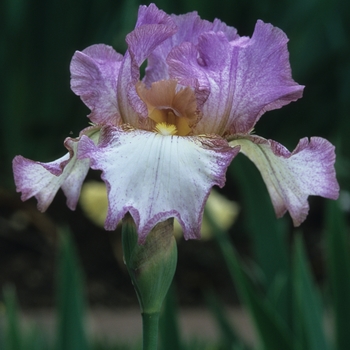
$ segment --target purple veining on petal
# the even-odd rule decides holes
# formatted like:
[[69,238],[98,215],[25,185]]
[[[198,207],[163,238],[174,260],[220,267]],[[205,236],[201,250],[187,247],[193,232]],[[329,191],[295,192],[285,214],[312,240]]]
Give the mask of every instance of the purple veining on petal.
[[101,141],[97,147],[88,138],[82,138],[79,157],[83,156],[91,158],[91,168],[102,170],[102,179],[106,182],[109,200],[109,210],[105,225],[106,229],[113,230],[128,210],[133,218],[138,229],[139,242],[142,243],[151,229],[159,222],[171,217],[175,217],[183,227],[185,239],[199,238],[204,204],[213,185],[223,186],[225,182],[225,176],[226,170],[232,159],[238,152],[240,148],[230,148],[225,140],[220,138],[164,136],[155,133],[138,130],[126,131],[116,127],[105,127],[102,132]]
[[173,21],[171,20],[169,15],[162,10],[158,9],[158,7],[153,3],[152,2],[149,6],[143,5],[140,6],[138,12],[138,16],[135,28],[142,27],[140,26],[151,24],[163,24],[169,26],[173,26]]
[[100,127],[90,126],[81,131],[78,138],[65,138],[64,145],[69,152],[62,157],[52,162],[46,163],[31,160],[20,156],[16,156],[13,161],[13,171],[17,192],[22,192],[21,199],[24,201],[34,196],[38,201],[38,209],[43,212],[48,208],[57,192],[61,187],[67,198],[67,205],[72,211],[76,208],[82,184],[90,167],[90,163],[89,159],[78,159],[77,154],[79,150],[81,137],[88,135],[94,142],[98,141]]
[[109,124],[116,125],[120,123],[121,119],[117,98],[117,88],[118,76],[123,56],[114,51],[112,47],[101,44],[90,46],[81,52],[77,51],[73,56],[70,67],[71,73],[71,88],[73,92],[80,96],[82,100],[91,110],[89,117],[94,123],[101,124]]
[[55,161],[47,163],[33,161],[20,156],[16,156],[13,161],[13,171],[17,192],[22,192],[21,199],[24,201],[34,196],[38,202],[38,209],[43,213],[51,203],[60,187],[61,187],[67,198],[67,205],[72,211],[76,208],[82,184],[89,169],[89,159],[78,160],[75,155],[78,143],[76,139],[66,138],[65,145],[69,152],[64,156]]
[[140,7],[136,28],[132,32],[127,35],[126,40],[128,45],[128,49],[121,67],[120,77],[118,83],[118,102],[123,116],[126,122],[137,127],[138,118],[135,114],[135,110],[139,116],[147,118],[147,109],[145,105],[139,98],[135,89],[135,85],[140,77],[140,65],[146,60],[153,50],[165,40],[176,32],[177,28],[169,16],[164,12],[160,10],[153,4],[147,7],[143,6]]
[[196,12],[193,12],[182,15],[172,15],[171,17],[177,26],[178,28],[177,32],[166,40],[154,50],[149,57],[144,80],[145,84],[149,87],[152,82],[164,79],[169,79],[168,67],[166,63],[167,56],[174,47],[186,42],[197,45],[199,36],[203,33],[211,31],[218,32],[223,32],[230,42],[238,37],[236,29],[228,26],[216,18],[213,23],[206,20],[201,19]]
[[299,143],[293,152],[289,152],[285,147],[273,140],[267,140],[257,136],[250,136],[245,139],[234,140],[230,144],[234,146],[240,145],[242,152],[253,161],[259,170],[267,186],[277,216],[282,217],[288,209],[296,227],[305,220],[309,210],[308,195],[316,195],[332,199],[337,199],[339,194],[339,186],[337,182],[334,166],[335,160],[334,146],[328,141],[319,137],[312,137],[310,141],[306,138],[301,139]]
[[230,41],[221,33],[208,32],[201,35],[197,45],[189,50],[187,43],[175,47],[168,56],[169,71],[172,78],[177,78],[183,84],[197,78],[200,86],[210,92],[208,99],[203,106],[203,117],[196,129],[198,133],[204,133],[213,132],[222,135],[227,132],[234,133],[246,133],[250,132],[261,115],[268,110],[279,108],[301,97],[303,87],[294,82],[291,76],[287,46],[287,37],[281,30],[269,24],[258,21],[252,39],[240,38]]
[[187,86],[191,86],[195,89],[198,107],[202,110],[203,109],[203,105],[207,100],[210,93],[210,82],[207,76],[203,70],[199,62],[198,51],[194,44],[186,42],[179,45],[168,54],[167,62],[169,66],[169,72],[171,77],[179,80],[182,85]]

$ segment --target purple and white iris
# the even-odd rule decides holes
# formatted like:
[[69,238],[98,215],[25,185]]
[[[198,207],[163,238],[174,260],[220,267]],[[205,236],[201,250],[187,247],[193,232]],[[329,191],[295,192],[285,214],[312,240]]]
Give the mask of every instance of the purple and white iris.
[[[93,125],[83,130],[77,139],[67,138],[64,144],[70,153],[51,163],[37,162],[18,156],[12,161],[17,191],[22,192],[22,201],[35,195],[40,211],[46,210],[60,187],[64,190],[70,210],[76,207],[82,184],[89,168],[102,170],[102,177],[108,188],[109,209],[105,223],[105,229],[112,230],[128,211],[137,225],[140,243],[144,242],[147,235],[156,224],[174,216],[181,225],[186,239],[199,238],[204,205],[213,185],[224,186],[227,167],[238,153],[242,152],[254,162],[260,171],[269,191],[277,216],[282,216],[288,209],[296,227],[306,218],[309,208],[307,199],[309,195],[318,195],[336,200],[339,190],[334,168],[335,157],[334,146],[324,139],[317,137],[302,139],[294,151],[290,152],[279,143],[251,134],[255,124],[266,111],[278,108],[302,97],[303,87],[292,80],[286,36],[281,30],[258,20],[252,37],[240,37],[235,29],[216,19],[213,23],[200,19],[196,12],[178,16],[168,15],[153,5],[140,7],[136,27],[126,38],[128,49],[124,56],[103,44],[91,46],[74,54],[71,64],[71,88],[91,110],[89,117]],[[147,59],[147,66],[144,77],[140,80],[140,67]]]

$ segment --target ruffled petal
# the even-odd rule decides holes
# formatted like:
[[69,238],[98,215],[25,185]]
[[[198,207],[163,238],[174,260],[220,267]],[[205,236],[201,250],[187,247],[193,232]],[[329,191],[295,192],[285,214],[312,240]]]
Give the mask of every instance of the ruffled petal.
[[337,199],[339,194],[339,186],[337,182],[334,168],[335,158],[334,146],[325,139],[318,137],[312,137],[310,141],[306,138],[301,139],[295,150],[291,153],[283,145],[271,140],[267,140],[257,136],[247,136],[247,138],[234,140],[229,144],[233,146],[241,146],[241,152],[245,154],[249,159],[253,161],[259,170],[266,184],[277,216],[282,217],[288,209],[295,226],[300,225],[305,219],[309,211],[309,207],[307,199],[309,195],[316,195],[332,199]]
[[136,27],[132,32],[127,35],[126,40],[128,46],[128,50],[126,54],[121,68],[120,77],[118,83],[118,102],[125,122],[137,127],[139,115],[147,118],[147,107],[140,99],[135,89],[135,84],[139,81],[140,75],[140,66],[148,57],[155,48],[165,40],[176,32],[177,28],[168,14],[158,9],[154,4],[147,6],[140,6],[138,16]]
[[77,50],[72,59],[70,67],[71,73],[71,88],[75,94],[77,94],[91,111],[89,117],[94,123],[101,124],[108,124],[117,125],[121,119],[117,99],[117,86],[119,70],[124,56],[117,53],[112,47],[101,44],[90,46],[81,52]]
[[196,11],[182,15],[171,15],[171,17],[178,29],[176,33],[166,40],[153,51],[149,57],[144,82],[149,87],[153,82],[166,79],[169,79],[168,68],[166,61],[168,55],[172,48],[184,42],[188,42],[197,45],[199,36],[203,33],[211,31],[217,32],[219,31],[223,32],[230,41],[237,38],[237,31],[235,28],[227,26],[226,24],[217,19],[215,19],[213,23],[206,20],[202,20]]
[[[77,159],[77,151],[80,144],[80,139],[66,138],[64,144],[69,152],[65,155],[55,161],[47,163],[39,162],[28,159],[21,156],[16,156],[13,161],[13,168],[14,176],[17,192],[22,192],[21,199],[24,201],[34,196],[38,202],[38,209],[43,213],[51,203],[57,192],[61,187],[67,199],[67,205],[71,210],[75,209],[78,201],[82,184],[86,176],[90,166],[90,159]],[[87,134],[91,136],[96,142],[99,134],[95,132],[96,128],[91,127],[83,130],[80,136]]]
[[106,230],[113,230],[126,213],[130,212],[136,224],[139,235],[139,242],[143,243],[147,235],[156,224],[174,216],[180,223],[183,228],[185,239],[199,238],[204,204],[213,185],[223,186],[225,182],[225,176],[226,170],[232,159],[238,153],[239,148],[231,148],[226,141],[220,138],[165,136],[156,133],[139,130],[126,131],[116,127],[106,127],[102,131],[100,144],[96,146],[87,138],[82,138],[78,156],[91,158],[91,168],[102,170],[102,178],[107,185],[109,202],[109,208],[105,226]]
[[177,78],[181,84],[188,84],[196,78],[203,90],[209,90],[210,94],[203,108],[203,119],[197,124],[196,133],[216,133],[220,135],[227,133],[249,133],[262,114],[269,110],[279,108],[302,97],[303,88],[292,80],[287,47],[287,38],[283,31],[269,24],[258,21],[251,39],[243,37],[230,41],[220,32],[216,33],[212,32],[202,34],[196,46],[189,47],[189,43],[184,43],[173,49],[170,53],[167,60],[171,78]]

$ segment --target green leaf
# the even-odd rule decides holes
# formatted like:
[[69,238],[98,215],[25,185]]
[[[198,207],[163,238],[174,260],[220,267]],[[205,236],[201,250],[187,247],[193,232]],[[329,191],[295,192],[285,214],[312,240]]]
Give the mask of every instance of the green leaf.
[[58,311],[57,328],[56,350],[82,350],[89,349],[89,346],[85,331],[85,307],[86,303],[84,295],[82,272],[79,265],[72,239],[68,232],[62,232],[60,236],[61,240],[61,244],[58,265],[58,272],[57,301]]
[[25,350],[45,350],[49,349],[49,348],[45,335],[36,325],[29,327],[29,329],[25,335],[25,343],[26,345]]
[[244,271],[237,257],[237,254],[226,233],[221,230],[215,223],[215,222],[208,212],[207,215],[208,220],[213,227],[213,231],[222,253],[233,281],[238,291],[241,300],[245,305],[249,312],[260,340],[261,346],[267,350],[278,349],[289,350],[293,350],[293,338],[285,322],[278,313],[265,298],[256,291]]
[[292,349],[292,338],[283,320],[279,316],[277,311],[271,307],[268,301],[264,299],[262,295],[258,294],[254,289],[252,284],[244,274],[238,261],[234,250],[230,247],[226,246],[226,248],[222,247],[222,250],[225,249],[227,253],[224,253],[232,277],[238,290],[240,296],[250,313],[251,317],[264,349]]
[[293,285],[294,289],[295,309],[295,314],[294,316],[296,333],[300,340],[305,350],[328,350],[329,348],[325,335],[325,332],[323,326],[323,309],[318,291],[314,285],[312,279],[312,275],[307,265],[307,262],[301,239],[301,237],[297,236],[295,244],[294,261],[293,267],[294,271],[294,281]]
[[277,220],[266,187],[260,174],[252,162],[242,155],[236,159],[229,169],[229,174],[239,182],[242,195],[244,210],[243,214],[246,220],[246,226],[253,241],[252,243],[254,255],[258,264],[264,272],[267,288],[272,284],[279,273],[288,269],[288,254],[287,245],[285,239],[286,235],[286,231],[282,220]]
[[287,232],[285,219],[277,219],[269,196],[266,187],[260,174],[252,162],[242,155],[236,159],[229,169],[229,174],[236,179],[240,186],[243,202],[243,212],[246,222],[246,227],[252,240],[253,253],[257,264],[261,270],[259,275],[268,299],[275,306],[275,310],[291,329],[292,325],[291,294],[291,276],[289,256],[286,238]]
[[6,286],[3,291],[4,297],[6,316],[5,323],[6,321],[5,332],[5,350],[19,350],[23,349],[23,342],[19,318],[18,313],[18,307],[14,287],[10,286]]
[[178,307],[175,294],[175,288],[173,284],[169,290],[166,297],[164,301],[163,309],[160,316],[159,328],[160,342],[160,349],[167,350],[173,350],[184,349],[184,345],[182,343],[179,327],[178,312]]
[[350,334],[349,330],[350,320],[350,254],[347,230],[345,219],[343,214],[338,206],[338,202],[329,201],[328,204],[326,237],[327,241],[327,265],[329,270],[331,291],[332,291],[334,314],[334,321],[335,327],[334,331],[336,347],[337,350],[346,350],[350,349]]
[[208,306],[218,326],[219,330],[221,334],[222,343],[225,349],[236,348],[242,349],[246,348],[243,344],[242,339],[237,335],[226,314],[223,307],[213,292],[205,292],[205,299]]

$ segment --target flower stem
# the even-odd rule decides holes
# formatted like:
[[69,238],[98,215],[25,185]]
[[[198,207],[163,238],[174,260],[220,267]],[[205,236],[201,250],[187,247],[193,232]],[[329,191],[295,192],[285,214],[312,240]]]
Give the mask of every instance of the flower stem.
[[155,313],[142,313],[143,331],[143,350],[157,350],[158,336],[159,311]]

